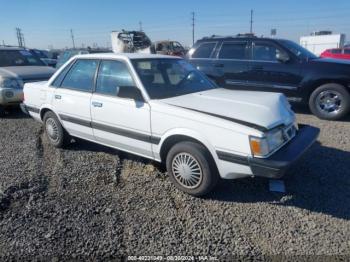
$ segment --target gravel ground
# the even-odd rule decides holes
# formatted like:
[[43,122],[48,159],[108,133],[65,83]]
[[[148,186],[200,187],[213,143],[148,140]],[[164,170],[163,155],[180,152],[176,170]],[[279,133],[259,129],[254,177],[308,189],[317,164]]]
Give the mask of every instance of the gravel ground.
[[249,257],[267,255],[350,255],[350,118],[340,122],[322,121],[299,109],[298,117],[299,123],[307,123],[322,128],[319,140],[298,164],[284,178],[287,193],[273,193],[268,190],[268,179],[245,179],[233,181],[222,181],[214,192],[205,198],[195,198],[178,191],[172,185],[160,166],[150,161],[79,140],[63,151],[55,149],[48,144],[40,124],[14,110],[0,121],[0,258],[28,258],[48,257],[57,259],[86,258],[109,258],[131,255],[211,255],[220,258],[230,255]]

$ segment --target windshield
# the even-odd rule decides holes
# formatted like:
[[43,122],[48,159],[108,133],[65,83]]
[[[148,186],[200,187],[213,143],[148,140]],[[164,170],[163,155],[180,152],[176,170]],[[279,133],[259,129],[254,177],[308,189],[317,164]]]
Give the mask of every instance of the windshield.
[[295,55],[300,58],[305,59],[314,59],[318,57],[312,53],[298,44],[292,41],[288,40],[279,40],[285,47]]
[[132,62],[143,84],[151,99],[163,99],[207,90],[215,88],[217,87],[201,73],[190,64],[183,60],[179,59],[134,59]]
[[0,67],[15,66],[45,66],[45,65],[38,57],[34,55],[30,52],[26,50],[0,50]]

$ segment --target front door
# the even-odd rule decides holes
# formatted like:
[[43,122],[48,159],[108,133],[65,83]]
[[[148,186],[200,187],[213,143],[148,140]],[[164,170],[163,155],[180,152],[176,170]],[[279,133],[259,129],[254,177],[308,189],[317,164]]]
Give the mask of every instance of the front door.
[[90,107],[91,101],[92,91],[94,83],[94,79],[98,64],[98,60],[82,59],[78,59],[72,66],[59,86],[55,89],[55,93],[53,99],[53,105],[62,121],[65,128],[71,135],[93,140],[93,135],[90,123],[91,121]]
[[260,40],[254,40],[252,44],[252,59],[249,65],[248,83],[251,89],[262,91],[279,92],[284,93],[289,96],[294,96],[302,79],[301,65],[299,61],[289,56],[289,60],[282,62],[277,59],[278,55],[283,53],[288,56],[285,50],[282,49],[273,43]]
[[150,109],[149,104],[136,98],[132,93],[135,88],[135,84],[129,70],[127,65],[124,61],[110,60],[103,60],[100,65],[97,77],[95,93],[92,94],[91,104],[92,126],[94,135],[96,140],[104,144],[129,152],[148,157],[153,157],[150,121]]

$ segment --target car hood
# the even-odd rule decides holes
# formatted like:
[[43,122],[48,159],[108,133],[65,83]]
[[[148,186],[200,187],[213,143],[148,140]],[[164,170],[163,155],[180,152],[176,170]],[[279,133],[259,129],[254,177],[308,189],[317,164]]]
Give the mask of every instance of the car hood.
[[264,92],[242,91],[236,91],[220,88],[210,90],[161,100],[164,103],[216,117],[221,118],[259,129],[270,129],[282,124],[288,125],[295,121],[295,116],[286,98],[283,94]]
[[42,80],[46,80],[50,78],[55,72],[55,69],[52,68],[47,66],[11,66],[9,67],[0,67],[0,76],[6,77],[19,78],[26,82],[31,80],[35,81]]

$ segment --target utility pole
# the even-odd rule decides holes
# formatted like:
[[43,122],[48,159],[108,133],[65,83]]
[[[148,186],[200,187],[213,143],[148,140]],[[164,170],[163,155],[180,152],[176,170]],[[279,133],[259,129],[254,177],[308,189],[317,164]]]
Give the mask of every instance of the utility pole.
[[72,28],[70,31],[73,45],[74,50],[75,49],[75,45],[74,36]]
[[3,46],[5,46],[5,41],[3,39],[2,42]]
[[192,42],[194,43],[192,43],[194,46],[195,31],[195,12],[190,13],[192,14]]
[[139,22],[140,31],[143,31],[142,25],[142,21]]
[[253,9],[251,9],[250,22],[250,32],[252,35],[253,31]]

